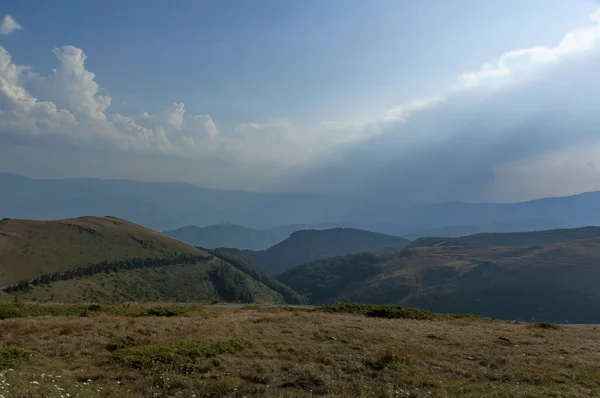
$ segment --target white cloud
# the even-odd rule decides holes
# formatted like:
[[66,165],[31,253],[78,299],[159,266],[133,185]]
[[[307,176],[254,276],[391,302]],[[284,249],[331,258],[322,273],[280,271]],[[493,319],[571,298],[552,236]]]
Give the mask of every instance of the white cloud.
[[9,53],[2,47],[0,47],[0,131],[12,131],[30,134],[37,134],[43,129],[57,129],[74,123],[76,118],[67,110],[59,110],[53,102],[39,101],[21,86],[21,81],[25,72],[30,71],[29,67],[14,64]]
[[20,24],[16,22],[16,20],[10,15],[6,15],[2,20],[0,23],[0,35],[8,35],[18,30],[22,30],[22,28]]
[[17,134],[54,136],[77,143],[86,142],[111,146],[119,150],[155,153],[196,158],[209,158],[220,157],[231,160],[233,156],[236,160],[253,165],[272,165],[305,160],[316,140],[327,137],[315,137],[301,131],[287,121],[279,120],[262,123],[247,123],[234,126],[225,135],[217,126],[210,114],[187,114],[184,103],[175,103],[154,115],[144,111],[137,115],[126,115],[110,111],[112,97],[103,93],[94,73],[86,69],[86,54],[80,49],[70,45],[52,50],[60,64],[46,77],[35,73],[32,68],[14,63],[7,50],[0,46],[0,134]]
[[542,65],[554,63],[565,57],[589,51],[593,48],[600,38],[600,8],[589,17],[593,24],[568,32],[557,45],[552,47],[538,46],[522,49],[512,50],[505,53],[495,62],[483,64],[478,71],[463,73],[457,77],[457,88],[470,88],[484,84],[499,83],[511,78],[515,78],[517,74],[527,72]]
[[292,188],[341,193],[397,194],[411,200],[517,200],[548,195],[568,194],[584,190],[600,189],[597,169],[587,164],[600,156],[600,138],[596,132],[600,121],[600,102],[596,94],[600,88],[600,78],[596,66],[600,60],[600,9],[591,16],[591,23],[567,33],[555,46],[539,46],[508,51],[495,62],[484,64],[478,71],[461,74],[454,84],[433,97],[423,97],[387,111],[378,123],[379,129],[368,139],[329,154],[314,170],[305,171],[299,178],[286,178]]
[[385,118],[386,121],[391,121],[404,122],[416,112],[428,109],[434,106],[443,100],[443,97],[437,97],[418,98],[420,99],[413,100],[404,105],[399,106],[391,109],[387,111]]

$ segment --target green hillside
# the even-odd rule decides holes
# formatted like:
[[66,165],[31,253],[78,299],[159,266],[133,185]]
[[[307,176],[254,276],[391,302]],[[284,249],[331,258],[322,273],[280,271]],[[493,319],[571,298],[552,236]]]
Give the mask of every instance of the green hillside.
[[66,303],[95,302],[184,302],[207,303],[221,302],[272,303],[285,303],[284,297],[229,265],[213,259],[195,264],[190,264],[148,268],[109,273],[103,273],[83,278],[55,282],[48,285],[33,288],[26,293],[17,295],[22,301],[48,301]]
[[236,249],[221,248],[210,251],[214,256],[225,261],[244,273],[281,295],[288,304],[307,304],[307,299],[273,277],[252,262],[250,258],[246,256],[244,252]]
[[407,245],[408,241],[400,237],[393,236],[372,232],[348,228],[338,228],[325,230],[307,230],[294,232],[290,237],[266,250],[262,251],[244,251],[253,262],[274,273],[282,272],[300,264],[325,258],[342,255],[366,252],[379,252],[400,250]]
[[315,305],[343,301],[370,303],[390,303],[424,308],[439,312],[466,312],[484,316],[494,316],[500,318],[529,320],[540,319],[556,322],[600,323],[600,290],[596,288],[600,277],[600,238],[537,247],[441,246],[407,249],[401,252],[376,255],[353,255],[323,260],[301,265],[278,276],[286,285],[307,296]]
[[43,273],[67,270],[79,265],[134,258],[164,258],[183,253],[202,255],[206,252],[164,235],[156,231],[113,217],[81,217],[81,218],[52,221],[43,221],[12,219],[3,219],[0,223],[0,287],[26,279],[30,279]]
[[541,231],[523,232],[499,233],[481,233],[459,237],[447,238],[449,237],[426,237],[417,239],[410,243],[408,247],[441,246],[530,246],[545,245],[572,241],[600,237],[600,227],[591,227],[587,227],[568,229],[558,229]]
[[1,221],[0,250],[1,300],[16,297],[23,300],[66,302],[97,301],[126,301],[282,303],[290,301],[295,303],[303,300],[299,295],[259,270],[228,263],[226,257],[217,258],[205,250],[191,246],[157,232],[126,221],[110,217],[84,217],[79,219],[52,221],[6,220]]

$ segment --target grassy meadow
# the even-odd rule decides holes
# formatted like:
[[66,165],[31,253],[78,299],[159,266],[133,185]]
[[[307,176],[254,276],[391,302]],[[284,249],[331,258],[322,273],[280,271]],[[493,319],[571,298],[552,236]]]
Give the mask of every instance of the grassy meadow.
[[534,324],[482,319],[468,316],[435,315],[423,310],[402,309],[392,306],[366,306],[344,305],[309,308],[290,307],[264,308],[255,306],[139,305],[29,305],[0,302],[0,397],[312,397],[592,397],[600,395],[600,332],[593,326],[557,326],[545,323]]

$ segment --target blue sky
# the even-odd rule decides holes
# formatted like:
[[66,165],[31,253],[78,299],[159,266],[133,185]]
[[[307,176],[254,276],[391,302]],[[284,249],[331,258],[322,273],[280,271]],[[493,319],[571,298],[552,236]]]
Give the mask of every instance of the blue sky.
[[[412,153],[431,153],[432,144],[451,133],[438,126],[439,133],[423,140],[422,122],[413,113],[449,123],[447,114],[435,114],[451,103],[462,103],[465,94],[449,93],[461,75],[480,72],[483,64],[497,62],[506,52],[537,47],[555,48],[569,32],[595,25],[589,18],[600,5],[594,1],[554,0],[358,1],[347,0],[263,1],[116,1],[88,2],[65,0],[58,2],[5,0],[0,7],[0,16],[10,15],[21,28],[0,36],[0,44],[13,67],[28,66],[7,82],[28,92],[26,99],[0,99],[0,169],[43,177],[85,176],[180,180],[211,187],[278,190],[283,189],[324,190],[334,185],[336,192],[351,193],[363,190],[384,193],[393,182],[396,168],[424,167],[407,161]],[[547,174],[548,156],[577,158],[558,151],[579,142],[556,140],[560,145],[515,156],[498,156],[498,163],[473,163],[467,168],[493,174],[494,186],[465,186],[454,192],[436,190],[435,179],[424,189],[432,175],[422,175],[417,185],[401,179],[396,182],[412,187],[411,192],[393,191],[395,195],[427,200],[513,200],[600,188],[597,173],[574,185],[570,176],[552,182],[514,170],[534,159],[542,177]],[[490,108],[455,108],[456,115],[479,117],[494,123],[505,112],[493,106],[507,91],[484,93]],[[590,74],[597,58],[579,60],[561,53],[560,60],[526,73],[537,76],[549,73],[573,74],[554,65],[578,61],[580,74]],[[519,99],[518,87],[527,87],[529,81],[519,65],[518,85],[510,88]],[[383,166],[369,160],[388,151],[390,160]],[[374,174],[381,177],[383,187],[364,185]],[[557,135],[572,135],[573,129],[586,131],[586,127],[569,125]],[[354,155],[352,165],[347,164],[348,155],[373,146],[368,155]],[[501,141],[505,155],[524,152]],[[34,98],[37,102],[25,110],[11,107]],[[467,172],[456,169],[456,181],[472,179]],[[597,154],[589,153],[584,162],[588,170]],[[574,54],[594,54],[596,45],[591,46]],[[468,94],[478,99],[480,83]],[[564,84],[581,84],[578,80],[568,78]],[[409,136],[411,153],[403,153]],[[402,136],[400,143],[384,138]],[[347,183],[329,184],[330,178]],[[547,106],[534,112],[550,112]],[[496,132],[499,142],[504,132]]]

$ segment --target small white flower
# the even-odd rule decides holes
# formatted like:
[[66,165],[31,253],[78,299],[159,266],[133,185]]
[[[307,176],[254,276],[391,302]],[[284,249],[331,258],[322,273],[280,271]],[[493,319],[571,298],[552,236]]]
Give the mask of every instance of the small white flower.
[[35,385],[39,385],[40,383],[36,381],[33,381],[29,384]]

